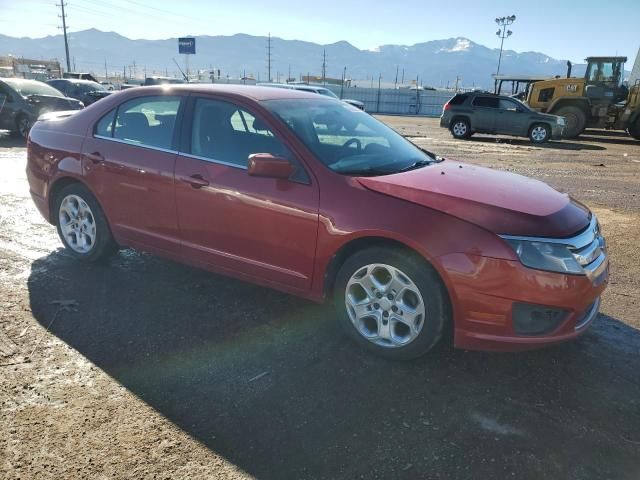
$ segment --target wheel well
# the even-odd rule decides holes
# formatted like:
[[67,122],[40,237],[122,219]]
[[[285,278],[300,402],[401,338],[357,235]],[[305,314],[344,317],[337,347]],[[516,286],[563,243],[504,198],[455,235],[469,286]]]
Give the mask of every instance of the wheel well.
[[58,179],[57,179],[51,187],[48,194],[49,202],[49,222],[55,225],[54,203],[58,194],[58,192],[68,185],[76,183],[83,184],[81,181],[73,177],[63,177]]
[[470,126],[470,119],[465,115],[456,115],[451,121],[451,125],[452,125],[458,120],[465,120]]
[[402,242],[384,237],[361,237],[353,240],[342,246],[331,259],[325,272],[324,283],[324,295],[325,299],[330,299],[333,297],[335,280],[339,270],[346,260],[352,255],[358,251],[372,247],[382,247],[395,249],[404,251],[408,255],[414,258],[417,262],[421,262],[426,268],[432,269],[442,286],[445,298],[445,307],[448,311],[452,322],[448,325],[444,335],[447,339],[447,343],[451,343],[453,336],[453,328],[455,321],[453,317],[453,308],[451,300],[451,296],[446,284],[435,267],[417,251]]
[[573,107],[578,108],[584,112],[585,116],[589,117],[589,105],[586,100],[578,101],[567,99],[563,100],[560,100],[552,105],[550,109],[549,108],[549,113],[557,112],[560,108],[567,107]]

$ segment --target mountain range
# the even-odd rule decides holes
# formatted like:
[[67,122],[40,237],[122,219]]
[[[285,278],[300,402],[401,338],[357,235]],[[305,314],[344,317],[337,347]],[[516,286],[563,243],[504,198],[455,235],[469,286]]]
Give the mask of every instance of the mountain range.
[[[461,86],[487,87],[492,84],[491,75],[496,69],[499,50],[481,45],[463,37],[429,41],[412,45],[385,45],[369,50],[361,50],[345,41],[324,45],[303,41],[271,37],[272,78],[284,81],[288,75],[298,78],[302,75],[320,75],[325,53],[326,57],[326,77],[341,78],[345,66],[349,77],[363,84],[374,79],[377,84],[380,74],[384,83],[394,83],[397,75],[399,83],[404,75],[405,84],[417,78],[421,84],[439,87],[455,83],[458,76]],[[184,69],[184,58],[178,54],[178,38],[160,40],[130,39],[116,33],[90,29],[71,33],[69,39],[71,59],[76,71],[88,71],[104,75],[106,62],[110,76],[127,68],[128,75],[132,70],[140,77],[145,71],[148,75],[178,72],[174,60]],[[267,81],[267,37],[238,34],[229,36],[196,36],[196,54],[189,58],[191,70],[211,68],[220,69],[223,76],[237,77],[250,74],[262,81]],[[64,43],[62,35],[49,36],[42,38],[18,38],[0,35],[0,54],[37,59],[58,59],[64,62]],[[555,59],[538,52],[519,52],[504,50],[500,73],[531,75],[564,75],[566,71],[566,60]],[[584,66],[578,65],[573,68],[574,75],[582,75]]]

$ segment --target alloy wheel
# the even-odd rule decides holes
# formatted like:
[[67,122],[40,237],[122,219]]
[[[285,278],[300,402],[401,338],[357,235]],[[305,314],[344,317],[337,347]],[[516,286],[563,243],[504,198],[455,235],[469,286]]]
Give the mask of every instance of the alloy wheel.
[[345,305],[349,318],[359,334],[376,345],[389,348],[395,348],[405,346],[415,340],[423,329],[425,317],[425,306],[422,295],[414,282],[402,271],[392,266],[384,264],[369,264],[358,269],[350,278],[347,284],[345,294]]
[[531,136],[535,141],[539,142],[544,141],[547,137],[547,131],[545,127],[541,126],[537,126],[533,128],[531,132]]
[[96,224],[94,216],[88,204],[78,195],[72,194],[66,196],[61,202],[59,210],[59,220],[60,230],[68,246],[74,251],[81,254],[85,254],[91,251],[96,242]]
[[453,133],[457,136],[462,136],[466,135],[467,131],[467,125],[463,122],[459,121],[461,122],[456,122],[453,127]]

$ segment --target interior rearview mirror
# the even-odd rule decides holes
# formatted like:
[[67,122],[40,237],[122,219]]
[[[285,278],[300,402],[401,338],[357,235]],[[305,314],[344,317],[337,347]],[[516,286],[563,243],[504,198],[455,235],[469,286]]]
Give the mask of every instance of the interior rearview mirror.
[[248,174],[252,176],[284,179],[288,179],[294,172],[294,167],[289,160],[267,153],[258,153],[248,156]]

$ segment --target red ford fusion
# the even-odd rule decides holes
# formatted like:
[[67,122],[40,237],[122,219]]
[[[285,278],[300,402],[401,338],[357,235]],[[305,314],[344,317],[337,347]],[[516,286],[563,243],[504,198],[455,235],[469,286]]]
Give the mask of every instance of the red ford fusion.
[[608,276],[607,250],[596,217],[583,205],[539,181],[445,159],[419,148],[366,113],[337,100],[292,90],[243,86],[177,85],[130,89],[108,97],[79,112],[46,114],[32,128],[28,143],[28,177],[33,200],[44,217],[55,226],[70,255],[84,261],[98,261],[126,246],[319,301],[333,301],[339,322],[356,342],[386,357],[404,359],[424,354],[451,331],[455,347],[486,350],[521,350],[563,342],[583,334],[596,316]]

